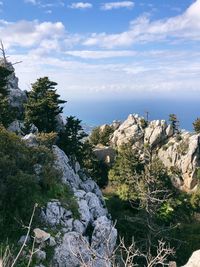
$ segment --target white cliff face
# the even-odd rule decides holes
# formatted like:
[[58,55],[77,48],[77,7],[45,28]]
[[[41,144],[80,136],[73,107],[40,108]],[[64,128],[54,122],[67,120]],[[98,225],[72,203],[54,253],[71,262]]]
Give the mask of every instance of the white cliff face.
[[166,121],[162,120],[155,120],[150,122],[147,127],[144,127],[143,122],[144,118],[140,117],[135,114],[128,116],[127,120],[122,123],[119,127],[113,134],[111,140],[111,146],[116,147],[120,147],[124,143],[131,142],[132,146],[140,150],[141,154],[144,147],[146,145],[153,149],[155,153],[160,159],[169,171],[173,184],[178,188],[184,191],[195,191],[198,183],[197,172],[200,165],[200,134],[193,134],[185,132],[181,132],[179,136],[176,136],[171,125],[167,125]]
[[[53,146],[53,152],[55,156],[55,166],[62,172],[62,182],[71,187],[78,204],[78,210],[80,215],[78,219],[73,218],[72,212],[64,205],[57,200],[53,200],[47,203],[47,204],[42,210],[41,216],[46,225],[48,225],[52,228],[55,229],[59,228],[61,233],[58,239],[53,260],[53,267],[76,267],[80,262],[80,258],[84,259],[88,267],[101,267],[110,266],[108,259],[113,252],[117,237],[117,232],[110,219],[100,190],[96,183],[92,179],[85,176],[82,178],[73,170],[69,163],[69,160],[63,151],[56,146]],[[94,230],[89,235],[87,234],[89,228]],[[95,262],[92,258],[95,252],[96,256]],[[109,235],[109,240],[107,239]]]
[[173,181],[174,185],[182,190],[187,191],[195,190],[197,186],[198,182],[197,171],[200,166],[200,134],[191,135],[190,133],[182,133],[180,136],[181,140],[176,140],[176,138],[170,138],[158,151],[158,156],[169,170],[171,170],[172,176],[175,179],[171,181]]
[[144,119],[140,117],[136,114],[130,114],[127,119],[115,130],[112,136],[111,141],[112,146],[118,147],[125,143],[130,142],[128,141],[140,142],[141,138],[143,139],[144,133],[143,127],[142,126],[142,122]]

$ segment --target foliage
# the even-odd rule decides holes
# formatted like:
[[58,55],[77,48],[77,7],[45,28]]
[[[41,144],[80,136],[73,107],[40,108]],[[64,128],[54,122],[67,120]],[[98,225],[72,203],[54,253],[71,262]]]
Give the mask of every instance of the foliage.
[[137,198],[137,193],[135,189],[135,186],[136,180],[134,179],[137,173],[138,175],[143,169],[144,168],[143,163],[141,163],[139,159],[139,155],[134,151],[133,150],[130,143],[127,144],[123,144],[120,148],[117,155],[116,160],[112,168],[109,172],[109,180],[114,187],[115,187],[117,193],[122,200],[128,200]]
[[2,66],[0,66],[0,123],[7,127],[12,120],[13,116],[12,117],[12,112],[11,108],[9,104],[8,97],[7,80],[8,76],[13,72],[10,71],[6,68]]
[[193,123],[193,127],[195,132],[198,133],[200,133],[200,118],[197,118]]
[[174,133],[179,133],[179,122],[176,115],[172,113],[173,114],[169,114],[169,121],[171,124],[174,131]]
[[2,66],[0,66],[0,95],[4,97],[6,97],[8,95],[7,84],[8,81],[7,80],[8,76],[13,72],[11,71],[6,68]]
[[[43,146],[33,147],[29,147],[17,136],[13,133],[8,132],[5,128],[0,127],[0,196],[1,194],[0,203],[0,235],[2,239],[15,236],[20,223],[21,222],[26,225],[27,221],[30,217],[30,213],[35,203],[42,205],[47,202],[51,198],[56,198],[61,200],[66,200],[67,203],[75,203],[72,199],[72,194],[69,194],[69,190],[66,185],[61,184],[59,172],[55,169],[53,167],[54,158],[49,149]],[[35,168],[38,164],[40,167],[40,172],[36,174]]]
[[106,146],[109,145],[110,137],[114,131],[114,128],[112,126],[106,125],[103,127],[98,127],[94,128],[90,136],[90,141],[93,145],[97,146],[95,145],[101,144]]
[[57,135],[58,134],[54,132],[46,133],[42,132],[38,134],[37,133],[36,139],[39,144],[39,145],[43,145],[50,148],[56,143]]
[[55,87],[57,83],[50,81],[48,77],[40,78],[32,85],[32,90],[28,94],[28,101],[25,107],[25,121],[28,126],[32,123],[42,132],[46,132],[48,133],[57,130],[57,123],[56,116],[62,113],[63,107],[60,107],[60,105],[65,103],[66,101],[59,99],[60,95],[56,93]]
[[71,116],[67,117],[65,127],[63,131],[61,131],[59,135],[59,139],[57,143],[60,148],[72,159],[74,159],[78,160],[81,165],[83,161],[84,147],[84,138],[88,136],[87,135],[84,131],[81,125],[81,120],[74,118],[76,117]]

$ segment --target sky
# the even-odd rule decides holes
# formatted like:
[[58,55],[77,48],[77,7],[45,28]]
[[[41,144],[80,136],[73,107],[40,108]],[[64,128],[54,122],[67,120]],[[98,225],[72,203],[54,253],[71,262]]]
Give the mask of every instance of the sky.
[[99,0],[78,1],[64,0],[1,0],[0,5],[0,38],[3,42],[10,61],[14,62],[21,61],[23,62],[15,65],[17,75],[20,80],[20,87],[24,90],[30,90],[31,84],[39,77],[47,76],[58,83],[58,91],[64,99],[71,101],[97,101],[141,99],[170,99],[197,100],[200,96],[200,0],[135,0],[131,1]]

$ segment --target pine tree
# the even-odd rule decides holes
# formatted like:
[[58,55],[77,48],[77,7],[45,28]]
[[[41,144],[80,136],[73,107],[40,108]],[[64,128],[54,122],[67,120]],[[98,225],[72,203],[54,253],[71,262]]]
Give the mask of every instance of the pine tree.
[[81,125],[81,120],[77,119],[73,116],[69,116],[71,117],[67,117],[64,131],[63,131],[59,134],[59,138],[58,145],[61,149],[63,149],[65,153],[73,159],[75,158],[80,162],[78,163],[82,163],[83,159],[84,149],[84,138],[88,136],[87,135],[83,130],[82,126]]
[[8,88],[7,90],[8,77],[12,72],[6,68],[2,66],[0,66],[0,123],[6,127],[7,127],[12,120],[12,115],[11,108],[9,104],[8,97]]
[[176,115],[174,114],[169,114],[169,120],[171,124],[174,131],[174,133],[179,133],[179,122]]
[[50,81],[48,77],[40,78],[32,85],[32,89],[28,95],[28,101],[25,107],[25,121],[28,126],[32,123],[42,132],[47,132],[56,131],[57,126],[57,122],[56,117],[58,114],[62,113],[63,108],[59,105],[67,102],[59,99],[60,95],[56,93],[55,87],[57,84],[56,82]]
[[193,126],[196,133],[200,133],[200,118],[198,118],[194,121]]

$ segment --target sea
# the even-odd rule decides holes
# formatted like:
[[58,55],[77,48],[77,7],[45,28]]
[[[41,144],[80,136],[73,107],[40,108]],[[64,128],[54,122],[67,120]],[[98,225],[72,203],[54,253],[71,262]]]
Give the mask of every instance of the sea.
[[169,114],[174,113],[178,117],[179,123],[180,128],[189,131],[193,131],[193,123],[200,115],[200,100],[188,99],[181,100],[167,99],[133,99],[121,100],[74,100],[68,101],[65,107],[64,112],[64,116],[74,116],[80,119],[85,126],[91,128],[100,125],[108,123],[109,124],[116,120],[125,120],[129,114],[133,114],[135,113],[145,117],[148,111],[149,120],[153,120],[164,119],[168,122]]

